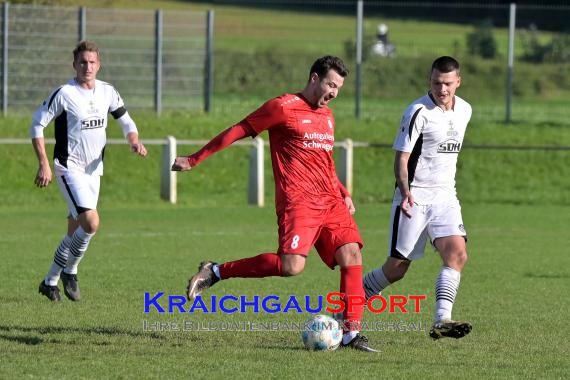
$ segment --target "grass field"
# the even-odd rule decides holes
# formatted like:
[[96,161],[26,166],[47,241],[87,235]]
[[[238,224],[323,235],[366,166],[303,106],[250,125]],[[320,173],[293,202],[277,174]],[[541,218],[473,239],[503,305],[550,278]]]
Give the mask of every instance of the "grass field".
[[[570,208],[553,206],[469,205],[463,208],[469,234],[469,258],[453,315],[473,321],[474,332],[462,340],[432,341],[424,331],[367,332],[372,343],[383,352],[371,355],[348,351],[315,354],[304,350],[298,331],[266,332],[199,332],[185,331],[161,332],[143,331],[143,319],[152,322],[215,321],[302,322],[309,314],[258,313],[234,314],[158,314],[153,308],[149,314],[144,313],[144,292],[183,295],[186,281],[201,259],[229,260],[275,249],[275,223],[272,208],[226,207],[193,207],[157,205],[133,207],[105,207],[101,208],[102,226],[79,269],[83,301],[54,304],[36,293],[38,284],[50,262],[53,248],[61,237],[64,220],[61,203],[39,209],[0,208],[0,249],[5,270],[4,285],[0,294],[0,350],[2,354],[1,378],[322,378],[346,374],[354,377],[403,378],[564,378],[570,370],[568,336],[566,332],[570,286],[567,226],[570,222]],[[217,284],[204,298],[214,295],[276,296],[325,294],[338,288],[338,272],[331,273],[312,252],[305,272],[297,278],[252,280],[237,279]],[[386,290],[385,295],[427,294],[419,315],[365,313],[366,321],[431,323],[433,308],[433,283],[440,265],[438,257],[428,250],[425,258],[414,266],[405,280]],[[357,216],[365,242],[365,270],[383,261],[387,237],[388,205],[360,207]]]
[[[160,147],[151,145],[146,160],[130,156],[126,146],[108,146],[100,206],[102,226],[82,263],[80,276],[83,300],[75,305],[66,300],[54,305],[37,293],[37,286],[49,265],[57,242],[62,237],[65,223],[64,205],[56,185],[40,191],[32,186],[36,165],[30,145],[1,145],[0,150],[0,232],[0,253],[6,274],[0,297],[0,351],[2,355],[0,378],[265,378],[331,377],[340,373],[354,376],[444,378],[564,378],[569,370],[566,316],[570,311],[567,295],[570,287],[567,227],[570,217],[568,152],[479,150],[465,149],[461,154],[458,186],[468,232],[470,260],[465,271],[454,315],[474,323],[474,332],[463,340],[432,342],[426,332],[374,331],[366,333],[382,352],[374,357],[353,352],[311,353],[303,350],[299,332],[159,332],[143,331],[143,321],[181,323],[185,320],[229,322],[302,322],[308,314],[177,314],[144,313],[144,292],[183,295],[187,278],[202,259],[229,260],[275,250],[276,236],[270,169],[267,164],[267,208],[245,207],[248,151],[243,147],[233,147],[204,162],[197,170],[179,176],[179,205],[166,205],[158,199]],[[387,243],[388,204],[393,186],[390,149],[360,149],[355,152],[355,196],[358,220],[365,243],[365,270],[383,262]],[[312,253],[304,275],[291,279],[233,280],[216,285],[206,296],[226,294],[252,296],[322,295],[338,289],[338,273],[331,273]],[[144,138],[159,138],[171,133],[181,138],[207,138],[242,116],[244,103],[238,108],[213,114],[166,114],[162,117],[132,112]],[[566,144],[570,136],[563,124],[522,123],[511,127],[478,121],[468,131],[470,143]],[[365,321],[432,323],[433,285],[440,263],[435,254],[428,253],[404,281],[387,290],[384,295],[427,294],[420,315],[365,315]],[[374,142],[390,142],[394,120],[381,115],[356,122],[339,109],[339,136]],[[2,119],[2,137],[25,137],[29,118],[22,115]],[[118,138],[120,129],[112,124],[109,134]],[[179,147],[179,153],[192,152],[197,147]]]
[[[346,376],[357,378],[567,378],[570,371],[567,317],[570,313],[570,258],[568,254],[570,214],[570,150],[474,149],[468,145],[570,146],[567,100],[560,90],[548,90],[549,99],[528,91],[542,82],[524,81],[526,90],[515,96],[513,124],[504,125],[503,90],[497,90],[502,65],[471,63],[487,76],[465,76],[463,84],[474,111],[459,161],[458,188],[469,238],[469,261],[463,275],[453,316],[473,322],[474,332],[462,340],[431,341],[426,331],[366,331],[373,346],[383,351],[375,356],[348,351],[317,353],[305,351],[298,331],[261,332],[143,331],[143,322],[269,322],[301,322],[309,318],[308,313],[172,313],[144,312],[144,294],[166,293],[160,303],[167,308],[166,295],[183,295],[187,280],[202,259],[225,261],[276,250],[276,231],[271,168],[266,150],[266,208],[246,207],[248,147],[232,147],[178,177],[178,205],[170,205],[159,200],[160,146],[148,146],[149,156],[143,160],[129,154],[127,146],[108,145],[99,209],[103,223],[80,267],[81,302],[51,303],[36,290],[51,262],[54,249],[65,231],[65,206],[56,184],[40,191],[32,185],[37,166],[31,145],[0,145],[0,254],[5,274],[0,293],[0,379],[29,378],[210,378],[328,378]],[[278,53],[301,54],[342,53],[342,42],[355,34],[352,16],[317,17],[293,12],[258,11],[247,8],[216,6],[216,52],[262,52],[278,44]],[[389,202],[393,193],[392,150],[384,148],[357,148],[354,153],[354,197],[364,244],[365,271],[383,263],[387,244]],[[207,139],[236,122],[267,99],[262,92],[233,93],[217,91],[212,112],[164,112],[160,118],[148,111],[130,110],[144,140],[173,135],[180,139]],[[413,99],[395,92],[393,96],[364,99],[361,120],[354,119],[354,101],[347,90],[333,105],[337,128],[336,138],[391,144],[404,107]],[[293,278],[237,279],[217,284],[205,297],[215,296],[315,296],[338,290],[339,273],[328,270],[312,252],[303,275]],[[453,49],[471,28],[467,26],[391,20],[392,36],[403,58]],[[420,323],[431,325],[434,301],[434,283],[441,261],[428,247],[425,258],[413,266],[406,279],[389,288],[383,295],[426,295],[420,314],[365,314],[365,322]],[[88,3],[88,7],[133,7],[205,10],[209,4],[174,1],[103,0]],[[27,138],[31,112],[13,111],[0,120],[0,138]],[[291,33],[287,39],[279,35],[293,20],[308,29]],[[506,32],[503,28],[496,32],[502,52],[506,45]],[[108,130],[109,137],[120,138],[120,129],[113,121]],[[300,90],[303,83],[288,81],[287,91]],[[379,19],[368,19],[365,26],[371,34]],[[191,153],[199,147],[179,146],[179,154]],[[566,66],[560,67],[560,83],[566,83]],[[60,5],[78,5],[78,0],[59,0]],[[408,71],[392,74],[404,82]],[[527,79],[524,72],[518,64],[515,74]],[[317,37],[308,44],[304,32]],[[45,136],[54,137],[51,125]],[[270,81],[265,86],[281,86]]]

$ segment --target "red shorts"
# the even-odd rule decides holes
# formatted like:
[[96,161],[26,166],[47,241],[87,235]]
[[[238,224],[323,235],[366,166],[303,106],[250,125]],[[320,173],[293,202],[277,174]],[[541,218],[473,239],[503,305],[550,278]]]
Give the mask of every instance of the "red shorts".
[[307,257],[311,247],[315,247],[322,261],[333,270],[336,265],[335,254],[338,248],[349,243],[357,243],[361,249],[363,245],[356,223],[343,201],[339,201],[328,209],[318,210],[302,206],[285,209],[278,217],[279,235],[279,254],[296,254]]

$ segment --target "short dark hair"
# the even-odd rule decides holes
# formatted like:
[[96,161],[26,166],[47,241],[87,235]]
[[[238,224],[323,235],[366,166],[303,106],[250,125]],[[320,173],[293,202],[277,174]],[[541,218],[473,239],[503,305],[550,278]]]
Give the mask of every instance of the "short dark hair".
[[324,78],[328,72],[331,69],[337,72],[340,76],[345,77],[349,74],[349,70],[345,65],[341,58],[334,56],[327,55],[320,58],[315,61],[312,66],[310,70],[309,77],[315,72],[320,78]]
[[77,61],[77,59],[80,53],[84,51],[93,52],[97,53],[97,57],[99,57],[99,49],[96,43],[95,43],[91,41],[85,40],[80,42],[79,42],[76,47],[73,51],[74,61]]
[[460,66],[458,61],[452,57],[448,56],[443,56],[438,58],[433,62],[431,71],[436,70],[442,73],[449,73],[455,71],[459,74],[460,70]]

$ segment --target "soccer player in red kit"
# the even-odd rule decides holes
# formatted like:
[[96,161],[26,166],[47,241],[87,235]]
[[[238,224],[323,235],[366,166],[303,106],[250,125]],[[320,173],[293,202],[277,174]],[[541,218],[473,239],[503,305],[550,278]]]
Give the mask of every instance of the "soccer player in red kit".
[[178,171],[189,170],[214,153],[245,137],[254,137],[268,129],[273,170],[275,180],[276,210],[278,221],[279,247],[277,253],[263,253],[257,256],[219,264],[209,261],[201,262],[198,273],[189,280],[187,292],[188,299],[192,299],[221,279],[254,277],[293,276],[302,273],[309,250],[314,245],[323,262],[332,269],[340,265],[340,292],[345,294],[346,307],[343,315],[346,327],[341,346],[369,352],[378,352],[368,346],[367,338],[359,333],[364,306],[352,301],[350,296],[364,296],[362,284],[362,259],[360,250],[363,245],[357,226],[352,216],[355,210],[350,194],[340,182],[336,174],[332,153],[334,141],[334,118],[327,104],[338,95],[348,71],[340,57],[326,56],[316,60],[310,70],[309,80],[301,93],[283,95],[268,101],[240,122],[222,132],[195,154],[176,158],[171,170]]

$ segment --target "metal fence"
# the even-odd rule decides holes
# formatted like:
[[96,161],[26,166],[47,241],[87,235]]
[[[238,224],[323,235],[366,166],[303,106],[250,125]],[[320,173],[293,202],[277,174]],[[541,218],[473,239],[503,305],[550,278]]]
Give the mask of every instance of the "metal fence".
[[2,101],[4,114],[11,108],[37,106],[54,87],[64,83],[74,75],[72,64],[72,51],[78,41],[85,39],[93,40],[99,45],[102,63],[98,78],[113,84],[121,94],[128,107],[155,109],[158,113],[164,108],[189,109],[207,107],[210,88],[207,65],[211,60],[207,53],[211,43],[207,38],[212,15],[203,12],[78,8],[4,3],[2,14],[2,38],[3,42],[2,69],[2,80],[3,86]]
[[[474,101],[474,120],[495,121],[508,120],[508,75],[512,73],[512,116],[517,120],[567,125],[567,113],[563,99],[570,95],[570,60],[531,62],[528,57],[533,37],[538,44],[537,50],[547,47],[570,26],[570,3],[553,6],[521,4],[516,6],[514,38],[509,39],[510,4],[496,1],[464,2],[419,2],[363,0],[362,117],[374,118],[379,114],[401,114],[406,103],[420,96],[426,90],[430,63],[439,55],[457,56],[463,67],[463,84],[458,95]],[[262,98],[294,90],[306,80],[306,71],[314,59],[325,54],[339,55],[347,61],[352,73],[344,84],[341,100],[358,96],[355,86],[356,71],[357,0],[266,0],[218,1],[213,4],[230,4],[234,7],[216,9],[216,62],[228,61],[246,55],[232,74],[238,80],[222,82],[227,93],[243,92]],[[469,36],[476,34],[491,30],[494,43],[494,57],[482,57],[480,52],[471,52],[468,43]],[[354,113],[354,102],[335,102],[335,113]],[[389,51],[378,45],[380,24],[388,26],[385,37],[393,50]],[[509,41],[513,41],[513,61],[509,69]],[[216,66],[218,80],[224,77],[224,67]],[[276,76],[273,71],[285,67]],[[232,99],[227,99],[224,106],[228,107]],[[538,103],[545,106],[536,112]],[[243,103],[243,97],[239,97],[237,103]],[[263,80],[271,75],[271,81]]]

